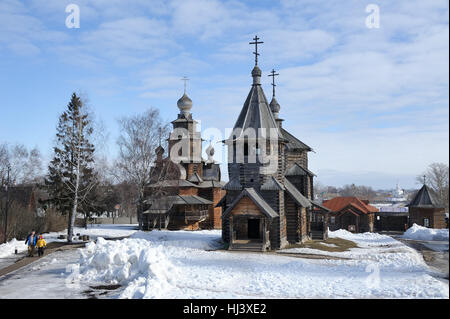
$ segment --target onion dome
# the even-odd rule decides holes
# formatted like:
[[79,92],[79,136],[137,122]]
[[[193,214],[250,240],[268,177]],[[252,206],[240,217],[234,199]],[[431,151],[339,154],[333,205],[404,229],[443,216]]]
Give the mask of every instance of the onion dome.
[[278,114],[280,110],[280,106],[275,97],[273,97],[269,105],[271,110],[275,117],[276,118],[278,118]]
[[162,154],[164,154],[164,150],[165,151],[163,147],[160,145],[155,149],[155,152],[157,155]]
[[256,64],[251,73],[253,78],[253,84],[260,84],[260,80],[261,76],[262,73],[260,68],[259,68]]
[[193,104],[191,99],[184,93],[182,97],[177,101],[177,105],[180,110],[184,115],[188,115],[189,114]]
[[208,157],[207,161],[210,162],[214,162],[213,156],[214,156],[215,151],[212,145],[209,145],[206,149],[205,151]]

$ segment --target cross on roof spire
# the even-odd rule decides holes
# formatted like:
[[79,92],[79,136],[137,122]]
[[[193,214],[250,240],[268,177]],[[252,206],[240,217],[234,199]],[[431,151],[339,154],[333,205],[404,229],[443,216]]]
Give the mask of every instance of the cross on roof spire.
[[158,128],[159,134],[159,146],[161,146],[162,132],[162,128],[160,127]]
[[276,88],[275,80],[275,76],[278,76],[279,74],[274,72],[277,72],[273,69],[272,68],[271,74],[267,75],[270,77],[272,77],[272,84],[271,84],[273,87],[273,97],[275,97],[275,86]]
[[184,95],[186,92],[186,86],[187,82],[189,79],[185,76],[180,80],[184,81]]
[[254,42],[249,42],[249,44],[255,44],[255,51],[252,53],[255,54],[255,65],[257,65],[258,59],[258,55],[259,55],[258,51],[257,47],[258,49],[258,44],[260,44],[265,43],[261,41],[257,41],[261,38],[256,37],[258,36],[256,34],[254,38],[253,37]]
[[425,186],[426,182],[426,175],[423,175],[423,183]]

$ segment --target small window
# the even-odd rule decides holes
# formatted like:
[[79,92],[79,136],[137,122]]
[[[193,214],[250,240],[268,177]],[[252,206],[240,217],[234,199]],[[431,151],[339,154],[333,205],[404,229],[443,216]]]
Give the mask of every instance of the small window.
[[330,217],[330,222],[331,224],[335,224],[335,217],[333,216]]
[[424,227],[430,227],[429,220],[428,218],[424,218],[423,223]]
[[256,144],[255,150],[255,154],[258,155],[262,152],[261,151],[258,144]]

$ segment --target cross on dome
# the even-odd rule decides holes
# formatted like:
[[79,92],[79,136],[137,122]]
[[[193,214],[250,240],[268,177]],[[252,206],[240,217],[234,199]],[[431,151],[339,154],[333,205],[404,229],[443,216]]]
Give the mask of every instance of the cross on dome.
[[258,49],[258,44],[260,44],[265,43],[261,41],[257,41],[261,38],[256,37],[258,36],[256,34],[254,38],[253,37],[254,42],[249,42],[249,44],[254,44],[255,46],[255,51],[252,53],[255,54],[255,66],[257,65],[258,59],[258,54],[259,56]]

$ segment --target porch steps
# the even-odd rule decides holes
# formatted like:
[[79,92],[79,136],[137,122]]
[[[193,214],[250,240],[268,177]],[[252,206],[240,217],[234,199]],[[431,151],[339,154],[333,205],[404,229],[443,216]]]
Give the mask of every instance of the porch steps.
[[324,238],[323,239],[324,235],[323,237],[323,231],[311,231],[311,239],[315,240],[315,239],[319,240],[323,240]]
[[230,249],[230,250],[237,251],[263,251],[263,244],[261,243],[249,243],[245,244],[233,244]]

